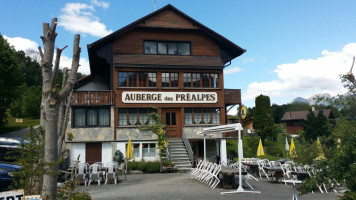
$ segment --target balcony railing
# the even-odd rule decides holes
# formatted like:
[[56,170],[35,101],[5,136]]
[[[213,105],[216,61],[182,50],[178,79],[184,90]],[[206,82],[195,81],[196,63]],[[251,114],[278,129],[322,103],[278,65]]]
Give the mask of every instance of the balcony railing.
[[225,104],[228,105],[241,104],[241,90],[239,89],[224,89],[224,92]]
[[89,106],[102,105],[113,105],[114,101],[114,91],[73,91],[71,105],[76,106],[86,106],[91,105]]

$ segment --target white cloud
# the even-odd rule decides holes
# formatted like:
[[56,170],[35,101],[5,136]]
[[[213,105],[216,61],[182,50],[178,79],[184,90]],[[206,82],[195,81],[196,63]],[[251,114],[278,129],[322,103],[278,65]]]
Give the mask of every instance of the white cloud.
[[99,7],[103,7],[101,8],[107,9],[109,7],[110,3],[102,1],[95,0],[91,0],[91,3],[96,6]]
[[245,58],[241,61],[244,63],[249,63],[250,62],[252,63],[256,60],[253,58]]
[[232,74],[237,73],[241,71],[243,71],[243,69],[236,67],[228,69],[224,69],[224,75],[228,74]]
[[107,7],[110,5],[105,2],[101,2],[94,0],[93,5],[89,5],[84,3],[69,3],[65,4],[65,7],[61,9],[61,14],[59,17],[59,21],[58,25],[64,27],[64,29],[70,31],[74,33],[80,33],[89,34],[93,36],[99,37],[103,37],[113,32],[107,29],[106,25],[100,22],[98,17],[96,17],[93,13],[95,10],[94,6],[94,5],[103,7]]
[[8,42],[12,47],[13,45],[16,51],[21,51],[19,50],[25,51],[29,49],[33,49],[37,50],[37,49],[39,45],[35,42],[28,39],[19,37],[15,37],[11,38],[6,36],[7,35],[3,35],[3,36]]
[[[38,53],[38,47],[39,45],[35,42],[31,40],[25,38],[17,37],[11,38],[4,35],[4,37],[12,47],[13,45],[14,47],[17,51],[22,50],[26,52],[24,53],[33,52]],[[80,66],[78,70],[80,72],[86,74],[90,74],[90,70],[89,63],[88,59],[84,58],[80,58]],[[63,69],[64,67],[71,68],[72,58],[68,57],[63,53],[62,52],[60,63],[60,69]],[[30,56],[34,56],[32,55],[27,55]],[[65,52],[66,50],[62,51]],[[54,57],[55,59],[55,54]]]
[[299,60],[295,63],[290,63],[278,65],[274,72],[278,74],[278,79],[265,82],[254,82],[248,85],[247,91],[242,95],[243,101],[247,101],[255,99],[255,97],[261,94],[267,95],[271,97],[271,99],[293,98],[300,96],[301,97],[307,98],[312,95],[318,93],[327,93],[334,95],[346,92],[339,77],[340,74],[346,74],[350,69],[352,62],[352,57],[356,55],[356,43],[349,43],[340,51],[331,52],[326,50],[323,50],[320,57],[313,59],[303,59]]

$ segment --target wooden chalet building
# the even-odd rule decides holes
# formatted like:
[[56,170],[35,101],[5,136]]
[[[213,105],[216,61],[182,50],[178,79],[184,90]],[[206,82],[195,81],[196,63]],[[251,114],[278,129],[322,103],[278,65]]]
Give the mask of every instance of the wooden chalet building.
[[[290,111],[285,113],[281,120],[286,122],[286,128],[288,133],[295,134],[300,130],[303,130],[303,126],[302,123],[306,121],[307,121],[307,116],[309,113],[309,111]],[[330,120],[330,119],[334,119],[334,116],[331,109],[323,109],[322,111],[325,117]],[[317,116],[320,111],[321,110],[315,110],[315,115]]]
[[[223,69],[230,64],[231,60],[243,54],[245,50],[217,33],[198,22],[171,5],[168,5],[152,13],[89,45],[88,50],[91,74],[77,81],[72,97],[71,119],[67,131],[72,133],[73,137],[70,141],[66,137],[66,144],[71,153],[71,159],[75,159],[80,154],[81,162],[94,162],[99,161],[106,163],[112,160],[115,151],[119,150],[125,154],[127,142],[131,139],[136,160],[158,160],[156,144],[157,136],[147,130],[140,130],[140,126],[155,122],[147,118],[154,106],[167,125],[166,132],[168,138],[187,138],[193,150],[194,156],[202,156],[202,137],[195,134],[205,127],[226,124],[226,106],[241,104],[241,93],[239,89],[224,89],[224,82]],[[208,157],[216,160],[217,156],[226,161],[226,142],[224,134],[212,136],[207,142]]]

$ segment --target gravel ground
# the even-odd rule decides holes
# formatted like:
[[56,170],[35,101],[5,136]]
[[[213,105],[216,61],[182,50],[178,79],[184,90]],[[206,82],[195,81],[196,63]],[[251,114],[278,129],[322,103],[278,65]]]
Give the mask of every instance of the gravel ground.
[[[191,178],[189,174],[183,173],[169,173],[165,174],[138,174],[128,175],[126,181],[124,180],[124,176],[120,176],[120,180],[117,185],[113,184],[103,185],[100,186],[95,183],[90,186],[81,186],[78,188],[82,191],[88,191],[93,199],[98,199],[102,200],[109,199],[137,199],[170,200],[187,200],[192,199],[196,200],[201,199],[207,200],[226,199],[250,199],[248,200],[263,199],[269,200],[280,199],[286,200],[292,198],[293,189],[291,185],[287,185],[275,183],[271,183],[266,179],[259,179],[259,183],[253,180],[248,181],[254,188],[255,191],[260,191],[260,194],[245,193],[233,194],[227,194],[221,195],[220,192],[233,191],[237,189],[229,190],[218,188],[213,190],[205,184]],[[322,194],[318,191],[313,194],[298,196],[298,200],[304,200],[308,199],[319,200],[337,199],[337,194],[330,192],[327,194]]]

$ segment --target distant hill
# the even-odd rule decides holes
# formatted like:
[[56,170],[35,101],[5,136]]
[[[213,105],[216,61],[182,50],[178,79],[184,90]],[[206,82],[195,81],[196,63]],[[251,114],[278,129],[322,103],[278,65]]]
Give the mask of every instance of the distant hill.
[[301,97],[298,97],[294,99],[291,103],[308,103],[309,105],[309,100]]

